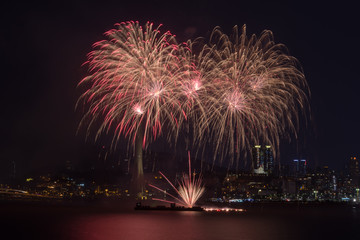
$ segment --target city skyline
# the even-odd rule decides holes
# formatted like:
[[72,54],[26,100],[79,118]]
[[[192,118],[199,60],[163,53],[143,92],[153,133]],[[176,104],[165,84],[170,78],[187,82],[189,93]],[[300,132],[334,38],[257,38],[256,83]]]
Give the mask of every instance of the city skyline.
[[[259,171],[254,170],[235,172],[227,171],[226,168],[211,170],[211,165],[199,172],[193,168],[189,157],[187,170],[181,167],[167,176],[160,171],[161,167],[153,169],[146,169],[144,177],[145,183],[144,190],[140,196],[133,188],[133,174],[126,169],[122,163],[108,166],[97,166],[87,170],[75,168],[69,162],[66,168],[56,173],[34,174],[22,179],[11,179],[7,182],[0,183],[0,197],[4,200],[22,200],[29,201],[37,199],[49,200],[78,201],[94,202],[107,199],[120,201],[151,200],[152,205],[159,201],[165,203],[175,203],[181,206],[188,205],[194,206],[199,199],[203,204],[207,202],[220,203],[267,202],[295,202],[352,203],[359,203],[359,159],[352,157],[351,162],[346,171],[339,172],[325,167],[314,169],[308,168],[305,160],[294,159],[292,163],[280,168],[275,167],[274,171]],[[152,159],[147,159],[145,164],[158,161],[159,157],[153,156]],[[165,163],[167,159],[163,157],[160,162]],[[254,164],[259,161],[254,157]]]
[[341,169],[351,156],[357,156],[358,152],[360,128],[357,123],[358,118],[356,92],[359,86],[355,68],[359,37],[355,31],[356,16],[352,7],[343,5],[297,3],[269,3],[260,8],[245,2],[242,9],[240,5],[217,6],[213,4],[195,3],[190,7],[186,4],[170,8],[148,3],[143,5],[145,10],[139,10],[136,4],[126,3],[101,6],[85,2],[60,5],[28,3],[11,4],[7,6],[8,11],[1,18],[6,27],[1,38],[2,46],[1,50],[4,56],[5,78],[2,98],[4,105],[5,117],[1,119],[3,136],[1,164],[8,166],[14,161],[20,174],[24,174],[28,171],[43,168],[55,168],[64,164],[67,159],[80,162],[98,155],[99,143],[84,142],[82,133],[76,137],[76,130],[80,117],[74,110],[76,100],[79,95],[76,85],[86,72],[81,66],[93,42],[102,39],[104,30],[111,29],[116,22],[131,20],[138,20],[143,23],[149,19],[158,24],[162,23],[182,40],[199,36],[205,36],[217,25],[229,34],[233,25],[241,26],[246,23],[248,32],[258,34],[266,28],[274,33],[276,43],[284,43],[301,64],[310,87],[312,116],[308,127],[304,127],[299,135],[299,144],[282,143],[281,156],[290,161],[298,154],[306,155],[309,164],[328,165],[332,168]]

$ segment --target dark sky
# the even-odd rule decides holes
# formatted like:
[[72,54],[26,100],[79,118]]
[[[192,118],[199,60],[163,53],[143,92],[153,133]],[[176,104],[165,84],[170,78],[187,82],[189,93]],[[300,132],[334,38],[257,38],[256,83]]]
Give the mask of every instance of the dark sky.
[[[18,1],[11,4],[2,4],[1,8],[0,51],[2,72],[1,77],[1,119],[0,174],[6,174],[11,161],[15,160],[19,173],[26,174],[33,170],[59,166],[69,159],[76,161],[96,154],[96,150],[90,151],[89,144],[85,144],[83,135],[75,136],[79,115],[73,110],[79,91],[75,88],[78,82],[86,73],[86,69],[81,67],[93,43],[103,39],[103,33],[112,28],[115,23],[130,20],[139,20],[142,24],[148,20],[158,24],[164,24],[163,30],[167,29],[177,35],[179,41],[200,36],[206,36],[217,24],[228,34],[233,26],[246,24],[248,33],[260,34],[262,30],[268,29],[273,31],[276,42],[285,44],[289,50],[301,63],[311,90],[312,119],[309,128],[301,130],[310,138],[301,143],[302,151],[313,164],[328,165],[332,168],[342,168],[351,155],[357,156],[360,150],[359,99],[359,46],[360,42],[358,8],[350,2],[344,1],[290,1],[293,3],[274,1],[177,1],[152,1],[142,2],[136,1],[99,1],[95,3],[88,1],[61,1],[57,3],[45,3],[33,1]],[[282,155],[284,159],[294,153],[292,149],[287,149]],[[188,29],[195,29],[194,34],[190,35]]]

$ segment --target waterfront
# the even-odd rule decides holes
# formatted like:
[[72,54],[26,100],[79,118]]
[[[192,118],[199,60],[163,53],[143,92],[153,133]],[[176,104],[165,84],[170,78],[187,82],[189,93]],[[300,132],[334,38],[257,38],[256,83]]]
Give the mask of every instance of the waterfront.
[[360,210],[358,206],[344,205],[321,205],[317,206],[293,205],[286,206],[282,204],[269,206],[257,206],[250,208],[245,212],[230,213],[222,212],[177,212],[155,211],[135,211],[131,208],[131,204],[114,205],[114,203],[90,204],[76,204],[10,203],[3,203],[0,207],[1,219],[0,223],[2,235],[11,236],[11,239],[53,239],[82,240],[111,239],[146,239],[150,240],[183,239],[219,239],[230,240],[234,239],[253,240],[276,239],[358,239],[360,232]]

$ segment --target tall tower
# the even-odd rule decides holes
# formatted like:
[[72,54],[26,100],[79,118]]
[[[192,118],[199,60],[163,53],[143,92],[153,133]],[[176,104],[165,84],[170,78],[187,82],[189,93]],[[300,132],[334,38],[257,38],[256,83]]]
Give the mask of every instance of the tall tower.
[[271,147],[272,146],[266,145],[264,149],[264,154],[265,172],[269,173],[269,174],[273,173],[274,169],[274,162],[273,155]]
[[359,160],[355,157],[351,157],[349,163],[349,173],[352,180],[351,184],[356,187],[360,186],[359,185],[360,172],[359,167]]
[[307,163],[306,159],[301,159],[299,163],[299,175],[301,176],[305,176],[306,174]]
[[292,175],[296,177],[298,176],[299,172],[299,159],[295,159],[293,160],[292,169]]
[[262,145],[255,145],[253,148],[253,154],[252,152],[253,162],[252,161],[253,169],[253,173],[258,174],[263,174],[267,173],[268,174],[272,174],[274,170],[274,161],[273,156],[272,149],[270,145],[260,146]]
[[255,145],[253,148],[253,173],[257,174],[261,174],[265,173],[264,170],[264,156],[263,152],[261,148],[261,145]]

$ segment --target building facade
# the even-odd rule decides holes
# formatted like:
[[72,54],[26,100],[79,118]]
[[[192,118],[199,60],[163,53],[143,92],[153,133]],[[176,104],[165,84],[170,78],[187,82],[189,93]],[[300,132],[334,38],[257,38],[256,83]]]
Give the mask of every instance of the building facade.
[[272,174],[274,169],[274,163],[273,154],[271,146],[267,145],[263,146],[259,145],[255,145],[253,148],[252,157],[252,165],[253,173],[256,174]]

